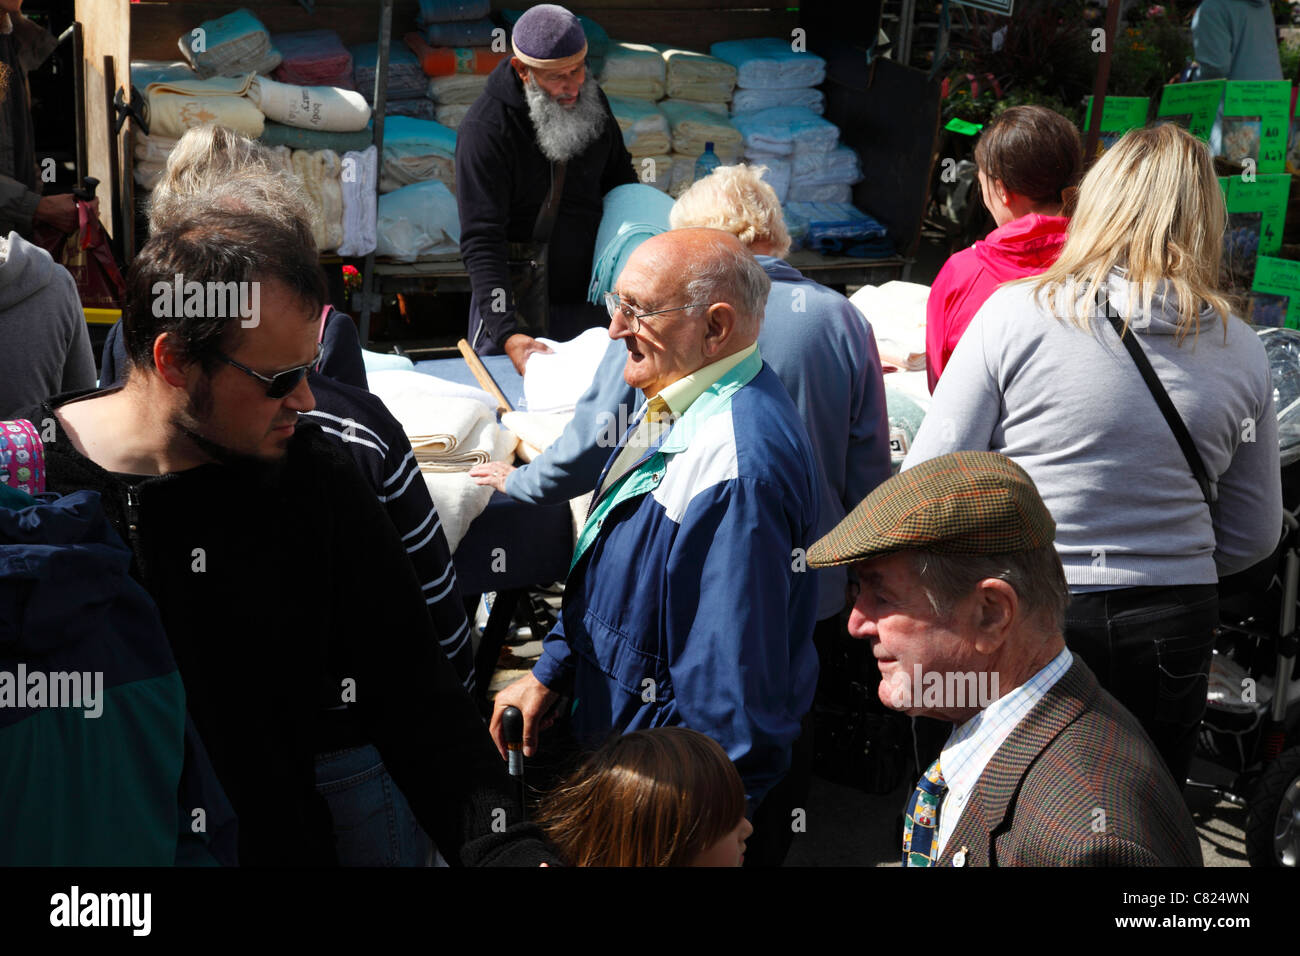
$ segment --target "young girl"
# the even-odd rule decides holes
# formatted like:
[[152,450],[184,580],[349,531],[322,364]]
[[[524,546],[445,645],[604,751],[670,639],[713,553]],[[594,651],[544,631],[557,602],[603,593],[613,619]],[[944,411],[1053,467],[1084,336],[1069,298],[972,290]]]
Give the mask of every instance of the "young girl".
[[739,774],[720,746],[704,734],[685,728],[671,727],[637,731],[610,740],[595,753],[544,802],[538,821],[567,864],[574,866],[740,866],[752,827],[745,817],[745,795]]
[[1055,261],[1065,240],[1069,219],[1062,213],[1067,190],[1073,191],[1081,173],[1082,148],[1079,133],[1067,118],[1038,105],[1007,108],[985,128],[974,153],[983,200],[997,226],[988,236],[949,258],[932,284],[927,309],[927,363],[929,386],[932,393],[959,340],[979,308],[1000,283],[1040,273]]

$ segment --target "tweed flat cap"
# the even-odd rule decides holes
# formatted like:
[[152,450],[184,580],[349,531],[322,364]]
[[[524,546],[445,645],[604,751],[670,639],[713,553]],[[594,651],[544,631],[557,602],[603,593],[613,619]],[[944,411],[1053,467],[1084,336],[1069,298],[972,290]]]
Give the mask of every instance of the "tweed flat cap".
[[807,552],[808,564],[814,567],[841,565],[892,552],[912,550],[965,554],[1005,554],[1035,549],[1053,543],[1056,526],[1030,477],[1019,465],[997,453],[967,451],[948,454],[922,463],[882,483],[843,520]]
[[572,12],[561,6],[553,4],[540,4],[525,11],[515,24],[511,37],[512,46],[516,56],[528,66],[543,69],[562,69],[575,65],[584,59],[587,51],[587,41],[580,21]]

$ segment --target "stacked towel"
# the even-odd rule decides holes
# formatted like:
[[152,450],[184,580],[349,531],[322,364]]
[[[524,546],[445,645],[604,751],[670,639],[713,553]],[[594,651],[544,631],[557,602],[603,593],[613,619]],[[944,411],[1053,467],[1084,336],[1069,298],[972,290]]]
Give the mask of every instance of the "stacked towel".
[[432,121],[399,116],[388,118],[385,130],[384,149],[380,173],[380,192],[389,192],[414,183],[436,180],[455,190],[454,159],[456,140],[455,131]]
[[667,119],[652,101],[619,96],[608,96],[610,108],[623,134],[624,144],[633,157],[651,156],[667,154],[671,149],[670,133]]
[[[418,58],[406,44],[390,43],[387,77],[386,97],[389,102],[425,97],[427,80]],[[350,51],[353,58],[355,87],[372,107],[378,60],[378,43],[371,42],[353,46]]]
[[368,128],[350,132],[341,132],[299,128],[268,121],[260,137],[262,143],[269,146],[287,146],[293,149],[307,149],[311,150],[328,149],[341,153],[350,150],[362,150],[373,141],[372,131]]
[[341,161],[337,153],[329,150],[299,150],[292,153],[292,170],[302,183],[312,211],[312,231],[319,250],[335,250],[343,240],[343,198],[340,180]]
[[455,131],[470,109],[470,105],[456,104],[457,105],[435,106],[434,118],[438,123]]
[[177,140],[188,129],[212,123],[223,125],[254,139],[263,133],[264,115],[249,95],[254,78],[250,73],[240,78],[214,77],[204,80],[184,80],[149,84],[145,91],[145,110],[152,134]]
[[488,77],[480,75],[455,74],[455,75],[431,78],[428,82],[428,96],[437,106],[458,105],[471,105],[486,88]]
[[431,121],[436,119],[436,108],[434,103],[426,97],[422,96],[418,98],[388,101],[385,110],[385,116],[404,116]]
[[504,59],[508,57],[508,53],[494,51],[487,47],[431,47],[419,34],[409,33],[404,36],[405,44],[416,56],[425,75],[429,77],[449,76],[455,74],[488,75]]
[[371,111],[363,96],[355,91],[323,86],[296,86],[277,82],[266,77],[253,77],[247,94],[268,118],[287,125],[302,128],[338,132],[361,131],[368,125]]
[[768,157],[791,157],[798,153],[826,153],[838,144],[839,131],[836,126],[804,107],[775,107],[754,113],[747,113],[733,118],[734,125],[743,136],[746,157],[758,160]]
[[825,61],[816,55],[804,52],[793,52],[789,39],[771,38],[759,38],[714,43],[709,50],[712,55],[737,67],[737,86],[743,89],[790,90],[820,85],[825,79]]
[[[588,299],[594,304],[602,303],[604,293],[611,290],[633,252],[647,239],[669,230],[669,217],[673,204],[672,200],[657,188],[640,183],[619,185],[604,196],[601,222],[598,229]],[[529,398],[529,410],[541,410]]]
[[676,49],[666,45],[656,44],[655,48],[661,52],[666,64],[666,91],[668,96],[684,100],[727,103],[731,99],[737,78],[737,70],[733,65],[717,58],[691,51]]
[[201,79],[216,76],[241,76],[250,72],[268,73],[281,63],[280,53],[273,47],[269,33],[259,19],[247,9],[241,8],[225,16],[205,22],[178,38],[177,43],[183,55]]
[[342,240],[337,252],[343,256],[364,256],[376,248],[377,209],[376,202],[377,166],[377,150],[372,144],[361,152],[350,151],[344,154],[340,179],[342,194]]
[[742,132],[725,116],[725,105],[721,113],[707,104],[678,100],[666,100],[659,105],[670,126],[673,150],[679,154],[698,156],[704,152],[706,142],[713,141],[715,152],[724,164],[734,163],[739,156],[743,143]]
[[755,112],[760,110],[778,106],[797,106],[807,108],[819,115],[824,114],[825,101],[823,92],[814,88],[805,88],[796,90],[737,90],[732,101],[732,115]]
[[272,35],[272,42],[282,55],[282,62],[272,75],[280,82],[305,86],[326,86],[353,89],[353,58],[334,30],[312,30]]
[[491,447],[483,448],[477,441],[485,423],[496,427],[495,414],[481,403],[467,398],[441,397],[436,404],[404,408],[402,422],[413,449],[415,458],[422,472],[462,472],[490,460]]
[[607,95],[616,95],[657,101],[664,96],[666,83],[666,67],[662,54],[653,47],[643,44],[612,42],[607,48],[603,68],[600,75],[599,84]]
[[673,155],[668,154],[635,157],[632,164],[640,183],[652,186],[662,192],[668,192],[671,188],[674,163]]
[[793,201],[832,202],[846,203],[850,201],[852,184],[859,182],[862,178],[861,166],[856,152],[847,146],[841,145],[827,152],[796,153],[793,158],[791,178],[789,184],[789,199]]
[[458,253],[459,249],[460,227],[456,199],[442,182],[431,181],[414,184],[380,196],[378,202],[377,242],[376,253],[400,261],[411,261],[422,256]]
[[761,178],[773,188],[779,202],[783,204],[787,202],[791,186],[792,164],[789,160],[773,157],[765,159],[760,163],[756,164],[756,168],[762,169]]

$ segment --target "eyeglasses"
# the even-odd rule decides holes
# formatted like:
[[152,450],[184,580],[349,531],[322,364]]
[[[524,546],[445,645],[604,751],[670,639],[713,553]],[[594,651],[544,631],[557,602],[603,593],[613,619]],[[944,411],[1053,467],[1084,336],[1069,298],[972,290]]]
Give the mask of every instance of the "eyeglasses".
[[713,303],[700,303],[643,313],[637,313],[621,299],[617,293],[611,291],[604,294],[604,301],[611,320],[621,314],[627,323],[632,333],[638,333],[640,326],[640,320],[646,317],[694,308],[707,306]]
[[270,377],[261,374],[236,361],[220,352],[215,353],[221,360],[267,385],[266,396],[272,399],[279,399],[288,395],[320,361],[323,348],[318,344],[315,357],[310,363],[285,370]]

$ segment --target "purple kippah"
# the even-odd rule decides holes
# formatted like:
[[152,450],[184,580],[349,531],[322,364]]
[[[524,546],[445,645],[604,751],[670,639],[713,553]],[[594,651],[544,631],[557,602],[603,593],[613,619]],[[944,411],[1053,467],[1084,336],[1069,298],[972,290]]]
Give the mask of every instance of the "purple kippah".
[[512,43],[516,51],[527,58],[538,61],[547,61],[568,59],[585,51],[587,41],[579,19],[572,12],[561,6],[553,4],[540,4],[529,9],[519,18],[512,32]]

